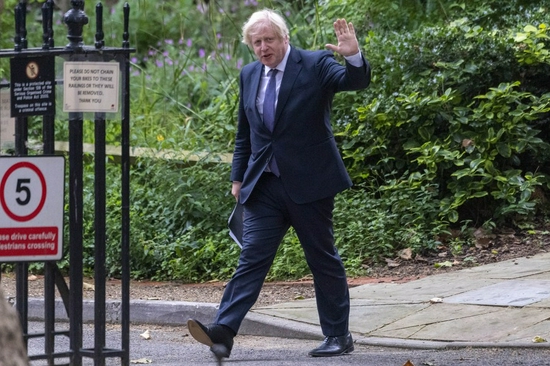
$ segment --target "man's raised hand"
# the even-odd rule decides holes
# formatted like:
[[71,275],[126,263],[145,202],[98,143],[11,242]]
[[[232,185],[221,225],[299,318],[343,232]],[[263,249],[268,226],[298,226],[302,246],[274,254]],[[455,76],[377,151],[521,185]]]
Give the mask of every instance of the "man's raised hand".
[[358,42],[356,36],[354,27],[352,23],[347,23],[346,19],[337,19],[333,24],[335,33],[338,41],[338,45],[328,44],[325,45],[326,48],[338,53],[343,56],[351,56],[357,54],[359,51],[359,47]]

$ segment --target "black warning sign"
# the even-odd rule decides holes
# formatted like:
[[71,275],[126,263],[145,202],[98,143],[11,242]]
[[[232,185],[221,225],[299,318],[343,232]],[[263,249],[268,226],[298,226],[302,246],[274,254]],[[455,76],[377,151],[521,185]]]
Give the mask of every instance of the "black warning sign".
[[36,58],[13,58],[10,60],[11,74],[11,83],[10,87],[11,101],[11,117],[19,117],[41,115],[55,115],[55,62],[53,56],[47,56]]

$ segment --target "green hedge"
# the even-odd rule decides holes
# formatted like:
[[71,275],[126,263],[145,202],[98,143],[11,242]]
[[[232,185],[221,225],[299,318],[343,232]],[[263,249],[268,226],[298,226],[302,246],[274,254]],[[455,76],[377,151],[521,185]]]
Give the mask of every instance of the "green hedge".
[[[240,67],[253,59],[252,53],[240,42],[240,25],[254,10],[268,6],[281,10],[291,26],[291,44],[302,48],[317,49],[334,40],[332,22],[342,16],[354,23],[364,52],[373,69],[372,85],[364,91],[336,95],[332,121],[342,155],[356,186],[337,196],[334,220],[337,244],[350,276],[365,274],[364,263],[395,256],[400,249],[411,248],[414,253],[426,253],[445,246],[471,245],[470,230],[481,226],[490,231],[506,225],[518,229],[533,227],[539,218],[548,219],[548,211],[542,203],[550,191],[550,134],[548,126],[550,114],[550,48],[546,24],[549,8],[545,1],[453,0],[424,1],[376,0],[226,1],[212,1],[172,0],[153,5],[147,0],[131,2],[131,44],[138,49],[132,60],[131,96],[132,146],[218,153],[232,152],[235,133],[238,96],[237,79]],[[226,221],[235,199],[230,195],[229,166],[205,160],[193,165],[142,157],[132,169],[131,241],[132,277],[192,281],[229,278],[237,262],[238,248],[227,235]],[[119,191],[118,166],[108,164],[108,252],[107,265],[111,276],[119,275]],[[285,238],[268,278],[272,279],[299,278],[309,273],[295,234],[291,231]],[[93,271],[93,193],[86,193],[85,270]],[[119,45],[122,14],[120,1],[108,12],[106,23],[107,45]],[[108,123],[108,144],[119,144],[120,125],[115,121]],[[56,139],[67,140],[66,121],[56,121]],[[38,121],[31,121],[30,137],[40,140],[41,129]],[[93,123],[85,122],[85,141],[93,142]],[[63,25],[56,29],[56,44],[65,44]],[[86,184],[93,184],[93,165],[86,167]],[[9,19],[1,24],[3,34],[11,34]],[[93,31],[87,30],[85,43],[92,44]],[[31,14],[37,14],[36,2],[31,2]]]

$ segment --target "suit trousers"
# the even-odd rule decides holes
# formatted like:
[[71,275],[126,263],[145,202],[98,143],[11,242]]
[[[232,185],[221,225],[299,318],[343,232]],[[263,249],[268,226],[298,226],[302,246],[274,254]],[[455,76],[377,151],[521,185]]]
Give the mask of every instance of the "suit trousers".
[[266,276],[272,264],[280,244],[290,225],[294,228],[303,249],[307,263],[313,275],[317,307],[322,331],[325,336],[339,336],[347,334],[349,325],[349,313],[350,305],[349,292],[345,270],[342,261],[334,244],[332,216],[334,205],[334,196],[305,204],[296,204],[291,200],[279,178],[269,173],[263,173],[250,197],[244,205],[243,245],[237,269],[225,290],[214,323],[228,326],[237,333],[244,318],[258,298]]

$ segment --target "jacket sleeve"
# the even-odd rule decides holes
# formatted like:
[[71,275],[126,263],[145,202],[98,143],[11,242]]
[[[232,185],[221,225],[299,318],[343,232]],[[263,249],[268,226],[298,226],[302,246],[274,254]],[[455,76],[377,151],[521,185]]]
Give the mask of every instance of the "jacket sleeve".
[[233,156],[231,176],[230,177],[231,181],[238,181],[242,182],[246,171],[251,153],[250,128],[249,122],[244,111],[243,92],[243,75],[242,71],[239,80],[239,91],[238,124],[236,136],[234,152]]
[[359,67],[356,67],[345,61],[345,66],[339,63],[335,58],[333,54],[327,51],[323,53],[318,62],[319,77],[323,80],[323,86],[332,90],[334,93],[344,91],[351,91],[364,89],[370,84],[371,76],[371,70],[370,65],[367,60],[363,56],[363,65]]

